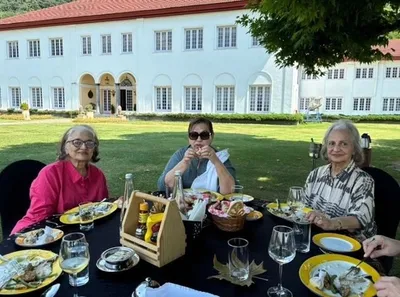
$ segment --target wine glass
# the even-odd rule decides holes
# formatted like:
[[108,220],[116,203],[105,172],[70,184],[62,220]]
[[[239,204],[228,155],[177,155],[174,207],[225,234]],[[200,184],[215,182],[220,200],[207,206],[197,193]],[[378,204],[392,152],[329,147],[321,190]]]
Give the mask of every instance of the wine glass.
[[289,193],[287,201],[288,206],[292,208],[295,211],[301,211],[304,209],[305,205],[305,195],[304,190],[302,187],[296,186],[292,186],[294,187],[290,187]]
[[83,233],[76,232],[78,233],[71,233],[64,236],[61,243],[59,255],[60,259],[60,265],[63,271],[69,274],[72,278],[72,284],[70,276],[70,284],[76,288],[76,292],[74,293],[73,297],[79,297],[78,292],[78,286],[80,286],[87,283],[89,279],[89,272],[87,268],[88,266],[90,257],[89,252],[89,246]]
[[296,252],[294,233],[293,229],[289,227],[281,225],[278,225],[273,228],[268,250],[269,255],[273,260],[279,264],[279,281],[278,286],[269,288],[267,292],[269,297],[289,297],[293,296],[290,290],[282,287],[282,282],[283,264],[289,263],[295,258]]

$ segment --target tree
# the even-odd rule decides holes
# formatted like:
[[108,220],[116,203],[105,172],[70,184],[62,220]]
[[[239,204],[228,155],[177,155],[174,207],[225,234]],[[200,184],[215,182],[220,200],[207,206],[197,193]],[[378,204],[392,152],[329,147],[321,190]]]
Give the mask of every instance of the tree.
[[292,66],[303,66],[307,74],[322,75],[324,70],[337,64],[346,59],[367,63],[384,59],[391,59],[390,53],[385,54],[378,50],[377,46],[387,46],[390,36],[400,36],[392,31],[400,30],[400,0],[266,0],[249,0],[248,7],[252,12],[238,18],[237,22],[248,28],[250,33],[259,40],[268,52],[275,54],[276,62],[279,67]]
[[0,19],[31,11],[45,8],[66,3],[73,0],[11,0],[13,1],[7,0],[0,0]]

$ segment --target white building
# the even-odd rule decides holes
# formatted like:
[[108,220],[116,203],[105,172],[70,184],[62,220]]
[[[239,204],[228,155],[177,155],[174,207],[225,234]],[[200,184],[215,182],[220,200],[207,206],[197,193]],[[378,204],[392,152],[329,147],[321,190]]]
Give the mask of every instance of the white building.
[[[185,1],[165,0],[103,0],[98,7],[93,7],[93,0],[78,0],[70,3],[9,18],[0,20],[0,76],[0,109],[18,108],[22,102],[28,102],[31,108],[58,110],[74,110],[93,102],[100,113],[110,114],[113,106],[121,105],[123,110],[144,113],[155,112],[252,113],[293,113],[307,107],[307,98],[323,96],[323,112],[353,113],[353,97],[357,98],[357,112],[364,106],[370,106],[368,113],[380,113],[386,107],[388,113],[400,112],[400,81],[397,77],[400,72],[400,61],[375,63],[377,65],[361,67],[360,75],[364,75],[363,68],[374,68],[372,78],[356,79],[356,63],[346,63],[337,67],[337,79],[302,79],[295,68],[276,68],[273,55],[268,54],[245,29],[235,23],[237,17],[248,11],[244,0],[189,0]],[[388,79],[384,78],[387,66],[394,70]],[[330,76],[335,77],[335,69]]]
[[266,54],[264,49],[248,34],[246,29],[235,24],[236,17],[245,13],[245,1],[229,0],[197,0],[187,1],[145,0],[105,1],[95,10],[90,6],[93,1],[79,0],[67,4],[6,19],[0,21],[0,40],[5,45],[0,47],[0,67],[1,109],[18,108],[21,102],[29,102],[31,108],[75,110],[90,103],[97,103],[100,112],[110,113],[112,103],[115,107],[120,104],[123,110],[145,112],[264,113],[290,113],[297,102],[297,70],[292,68],[280,69],[275,67],[273,56]]

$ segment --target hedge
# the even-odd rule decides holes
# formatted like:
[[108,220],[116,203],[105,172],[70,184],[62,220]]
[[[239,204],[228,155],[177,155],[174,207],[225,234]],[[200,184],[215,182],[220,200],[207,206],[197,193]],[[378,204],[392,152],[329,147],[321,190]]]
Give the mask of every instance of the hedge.
[[[30,115],[51,115],[55,117],[60,117],[67,118],[76,117],[79,113],[79,111],[75,110],[68,111],[56,110],[46,110],[30,109]],[[21,110],[15,110],[14,108],[10,108],[5,111],[4,110],[0,110],[0,115],[9,114],[21,114]]]
[[325,121],[329,122],[334,121],[341,119],[348,119],[355,123],[357,122],[361,123],[376,122],[396,122],[396,123],[400,122],[400,115],[384,115],[380,114],[382,115],[322,115],[322,120]]

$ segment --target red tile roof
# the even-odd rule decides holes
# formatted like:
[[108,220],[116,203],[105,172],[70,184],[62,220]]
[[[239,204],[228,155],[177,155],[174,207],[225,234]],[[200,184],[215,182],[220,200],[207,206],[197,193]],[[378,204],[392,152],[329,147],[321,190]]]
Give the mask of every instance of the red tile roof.
[[400,39],[393,39],[395,40],[390,40],[388,46],[386,47],[379,47],[379,49],[383,54],[390,53],[392,56],[394,61],[395,60],[400,60]]
[[140,18],[188,14],[207,12],[214,12],[239,9],[245,8],[247,1],[243,0],[76,0],[76,1],[11,17],[0,20],[0,31],[4,30],[21,29],[35,27],[52,26],[72,24],[98,22],[122,20]]

